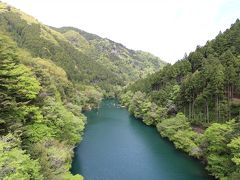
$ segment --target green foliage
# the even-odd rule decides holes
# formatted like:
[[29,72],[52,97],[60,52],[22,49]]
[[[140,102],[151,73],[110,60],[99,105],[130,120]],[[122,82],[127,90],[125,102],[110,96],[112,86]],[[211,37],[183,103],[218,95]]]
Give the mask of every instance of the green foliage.
[[36,107],[30,105],[30,102],[35,99],[40,90],[40,85],[36,78],[33,75],[29,68],[19,63],[19,60],[15,53],[15,47],[12,41],[6,36],[0,35],[0,91],[0,98],[1,96],[0,103],[0,123],[2,124],[1,131],[6,131],[10,130],[15,131],[16,129],[16,123],[18,128],[20,126],[28,121],[30,121],[38,115],[36,112]]
[[124,105],[128,107],[130,112],[135,116],[143,120],[146,125],[156,125],[157,128],[162,137],[166,137],[173,142],[176,148],[181,150],[196,158],[205,160],[207,163],[207,170],[209,170],[211,174],[217,178],[233,178],[239,177],[240,170],[239,165],[239,129],[238,124],[233,121],[228,122],[223,124],[218,123],[214,123],[202,134],[195,132],[191,127],[189,121],[183,113],[178,113],[176,116],[168,117],[166,113],[166,107],[165,109],[156,105],[156,104],[151,102],[146,98],[146,94],[139,91],[135,93],[128,91],[126,93],[121,95],[121,101]]
[[[134,116],[138,118],[142,118],[144,113],[145,110],[146,112],[146,109],[144,109],[148,107],[146,107],[147,106],[151,105],[148,103],[144,103],[146,97],[144,96],[146,95],[139,91],[135,93],[132,98],[131,102],[129,106],[129,111],[134,114]],[[142,108],[143,107],[143,110]],[[144,106],[145,105],[145,107]]]
[[239,91],[240,87],[239,73],[240,71],[240,52],[239,45],[235,42],[238,42],[240,38],[239,34],[240,28],[240,23],[238,19],[232,26],[223,33],[218,35],[214,40],[208,41],[204,47],[197,46],[196,50],[174,64],[165,66],[162,70],[146,77],[145,79],[141,79],[127,87],[126,91],[130,90],[134,92],[140,91],[146,93],[147,98],[159,106],[166,107],[170,100],[178,111],[184,112],[184,113],[190,120],[192,122],[199,124],[204,124],[212,122],[222,122],[230,120],[239,115],[240,104],[238,102],[240,95]]
[[28,143],[34,143],[44,140],[42,139],[47,139],[55,136],[53,135],[55,134],[52,128],[48,127],[46,124],[40,123],[33,123],[35,124],[28,125],[26,126],[24,135],[27,140]]
[[234,127],[235,123],[236,122],[233,121],[223,124],[214,123],[205,131],[202,142],[202,147],[208,163],[207,168],[215,177],[220,178],[228,177],[234,170],[235,168],[233,163],[231,160],[231,152],[229,148],[232,146],[227,144],[229,144],[234,133]]
[[85,110],[88,110],[92,108],[93,107],[98,107],[98,105],[99,105],[101,101],[103,96],[102,92],[101,92],[97,89],[91,86],[86,86],[81,90],[82,96],[82,98],[85,98],[85,102],[86,106],[82,108]]
[[83,176],[76,174],[77,175],[73,175],[70,173],[66,173],[66,175],[62,178],[65,180],[84,180]]
[[147,125],[154,125],[158,123],[159,122],[161,122],[161,120],[166,118],[166,109],[159,107],[154,103],[148,102],[148,107],[145,111],[143,118],[143,122]]
[[208,161],[207,170],[209,170],[212,174],[214,176],[217,178],[222,179],[226,178],[228,173],[231,171],[232,171],[232,164],[230,160],[229,162],[229,157],[225,155],[211,154],[209,154],[208,157]]
[[231,157],[232,162],[235,164],[234,170],[232,174],[229,176],[233,179],[238,179],[240,176],[240,152],[239,154],[240,150],[240,137],[238,136],[231,140],[231,142],[227,145],[231,152],[232,156],[231,155],[232,159]]
[[[93,93],[90,95],[79,92],[68,79],[65,71],[61,68],[57,66],[50,60],[38,58],[32,58],[28,52],[18,49],[11,39],[4,35],[0,35],[0,83],[0,95],[1,135],[13,132],[20,138],[18,144],[11,147],[8,144],[9,140],[1,144],[2,150],[0,159],[1,165],[1,178],[10,179],[43,179],[42,174],[45,179],[72,179],[83,179],[79,176],[71,176],[69,172],[71,161],[72,149],[74,145],[80,141],[86,120],[81,113],[81,106],[87,106],[86,103],[91,103],[90,106],[95,106],[100,101],[101,94]],[[48,146],[45,146],[48,156],[50,153],[52,157],[44,159],[44,153],[35,153],[34,147],[47,141],[47,139],[52,139],[55,149],[59,154],[55,153],[56,157],[47,150]],[[46,168],[51,168],[58,165],[56,164],[62,158],[60,165],[62,168],[55,167],[56,173],[52,173],[47,174],[42,170],[45,165],[42,160],[47,164]],[[84,95],[88,101],[80,100]],[[24,147],[25,151],[22,150],[20,144]],[[91,92],[95,92],[93,87]],[[63,149],[59,153],[59,148]],[[41,160],[39,164],[37,159]]]
[[158,58],[149,53],[141,51],[136,51],[130,50],[118,43],[116,43],[108,39],[97,36],[72,27],[64,27],[56,30],[63,33],[66,38],[76,47],[81,51],[84,52],[101,65],[106,66],[126,85],[127,83],[132,82],[139,78],[144,77],[148,74],[155,72],[163,67],[166,64]]
[[176,117],[174,117],[167,119],[164,120],[158,124],[157,123],[157,128],[160,133],[163,137],[168,137],[171,141],[174,135],[177,131],[182,130],[190,129],[190,127],[189,123],[186,118],[182,113],[178,113]]
[[121,102],[123,105],[128,107],[130,104],[131,100],[133,96],[133,93],[131,91],[127,91],[126,93],[121,94],[120,101],[121,99]]
[[73,113],[68,111],[61,103],[57,102],[50,98],[49,98],[44,101],[45,106],[43,108],[42,106],[42,111],[44,118],[43,123],[45,124],[52,129],[55,137],[60,140],[67,141],[68,143],[73,145],[79,142],[81,137],[81,132],[83,131],[84,127],[84,116],[78,116],[80,117],[74,116],[74,114]]
[[36,143],[31,146],[31,152],[32,156],[39,159],[39,162],[41,166],[41,172],[43,175],[44,179],[67,179],[71,177],[69,174],[69,170],[71,163],[72,151],[72,147],[56,140],[52,139],[49,139]]
[[143,93],[139,91],[135,93],[130,92],[132,91],[127,91],[126,93],[122,94],[120,98],[121,102],[124,106],[127,106],[129,110],[132,114],[138,118],[142,119],[145,124],[148,125],[155,125],[163,119],[167,118],[166,109],[158,106],[154,103],[151,103],[146,97],[145,93]]
[[42,175],[40,173],[40,166],[37,160],[34,160],[30,159],[30,156],[26,154],[23,150],[21,150],[18,146],[14,141],[15,141],[12,135],[9,134],[9,135],[1,137],[0,142],[0,179],[12,180],[19,179],[34,179],[39,180],[43,179]]
[[231,124],[224,124],[214,123],[205,131],[204,135],[204,139],[203,142],[206,143],[207,143],[207,147],[206,151],[207,153],[216,152],[220,153],[226,151],[227,149],[226,147],[229,140],[227,137],[233,130]]
[[[159,71],[135,82],[124,89],[124,94],[120,96],[122,103],[127,106],[132,114],[143,119],[146,124],[156,124],[161,135],[172,141],[177,148],[186,152],[190,155],[204,160],[210,173],[218,179],[239,179],[240,175],[239,160],[239,136],[240,132],[238,123],[229,120],[233,118],[239,119],[240,99],[240,50],[239,46],[240,38],[240,22],[238,19],[232,26],[223,33],[221,33],[213,40],[207,42],[205,46],[197,46],[196,50],[172,65],[167,65]],[[204,127],[208,127],[203,135],[192,130],[190,123],[201,127],[204,132]],[[160,117],[160,113],[156,113],[158,108],[165,109],[166,116]],[[176,112],[180,112],[175,116]]]
[[176,148],[181,149],[186,152],[190,155],[199,158],[202,156],[202,152],[199,146],[201,136],[199,135],[191,129],[190,124],[184,114],[180,113],[175,117],[167,118],[167,112],[166,108],[160,107],[146,99],[146,95],[138,90],[135,94],[129,91],[121,96],[121,102],[128,107],[130,112],[136,116],[137,118],[141,118],[146,125],[156,125],[158,130],[163,137],[167,137],[175,143]]
[[32,17],[14,8],[9,11],[8,12],[7,7],[3,6],[4,11],[1,11],[0,24],[0,31],[8,34],[16,41],[18,46],[27,50],[31,53],[33,57],[39,57],[43,59],[50,59],[57,65],[63,68],[66,72],[69,78],[72,81],[89,85],[93,85],[101,87],[106,93],[111,95],[115,93],[115,87],[123,86],[140,78],[141,77],[146,76],[146,74],[155,72],[164,66],[165,63],[158,58],[146,52],[136,51],[130,50],[123,46],[110,40],[87,33],[75,28],[66,27],[64,28],[51,28],[40,23]]
[[[197,158],[201,158],[207,162],[207,169],[217,178],[239,179],[240,175],[239,138],[239,124],[228,120],[239,116],[240,76],[240,21],[238,20],[230,28],[202,47],[198,46],[195,51],[172,65],[168,64],[163,68],[164,64],[160,59],[146,52],[130,50],[120,44],[77,29],[68,27],[57,29],[43,25],[33,18],[16,9],[0,2],[0,126],[0,179],[82,179],[82,176],[72,176],[69,171],[74,144],[80,142],[86,120],[80,111],[97,107],[103,96],[115,96],[126,85],[131,84],[126,88],[121,96],[122,103],[129,108],[131,113],[148,125],[156,125],[161,135],[171,140],[176,147]],[[203,135],[193,131],[189,123],[209,125]],[[136,79],[141,79],[132,84]],[[155,73],[156,69],[161,71]]]
[[227,146],[232,150],[230,151],[234,154],[233,155],[232,161],[238,166],[238,170],[240,170],[240,152],[239,154],[240,150],[240,137],[236,137],[238,138],[234,138]]
[[176,148],[180,149],[186,152],[190,155],[194,157],[199,158],[202,156],[202,152],[200,148],[199,149],[199,144],[201,136],[202,135],[197,134],[197,133],[190,129],[185,129],[187,130],[179,130],[174,134],[173,139],[174,144]]
[[178,113],[176,116],[168,119],[162,120],[163,121],[157,124],[157,128],[161,135],[161,136],[166,137],[174,143],[175,147],[182,150],[186,152],[190,155],[199,159],[202,155],[201,149],[199,147],[200,140],[201,136],[192,130],[189,123],[187,119],[182,113]]

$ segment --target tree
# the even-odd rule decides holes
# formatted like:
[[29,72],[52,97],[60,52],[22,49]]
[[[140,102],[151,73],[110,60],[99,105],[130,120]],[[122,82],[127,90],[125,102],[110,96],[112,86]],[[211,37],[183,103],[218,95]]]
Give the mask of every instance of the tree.
[[[61,103],[62,102],[57,102],[52,98],[47,98],[44,103],[45,104],[43,108],[42,107],[42,111],[44,118],[42,122],[42,123],[46,125],[45,127],[46,131],[48,128],[52,129],[52,133],[51,133],[56,139],[68,142],[69,144],[73,145],[77,143],[81,140],[81,134],[84,128],[85,116],[74,116],[74,114],[66,109]],[[46,132],[50,137],[50,133]],[[40,135],[35,134],[38,136]],[[34,127],[33,125],[32,128]]]
[[224,68],[221,64],[220,61],[212,56],[209,56],[203,67],[202,76],[204,79],[206,83],[204,88],[203,91],[203,97],[205,98],[206,106],[205,104],[206,112],[206,119],[208,123],[210,119],[209,112],[209,108],[211,97],[214,97],[216,111],[216,115],[215,116],[218,121],[220,118],[220,99],[223,95],[224,85]]
[[143,117],[143,122],[148,125],[156,124],[155,123],[158,117],[158,112],[157,114],[158,108],[158,106],[154,103],[152,103],[148,101],[146,103],[146,100],[143,104],[143,106],[142,110],[144,114]]
[[186,117],[181,113],[179,113],[175,116],[177,117],[172,117],[168,119],[166,119],[161,122],[157,124],[157,128],[160,133],[163,137],[167,137],[171,140],[172,140],[174,135],[180,130],[185,130],[190,129],[190,127],[189,122],[188,122]]
[[190,64],[191,62],[192,68],[192,72],[194,72],[198,69],[201,68],[203,62],[203,58],[204,58],[202,54],[203,53],[201,53],[197,51],[190,53],[188,57]]
[[200,141],[201,135],[198,134],[192,130],[188,128],[189,129],[183,130],[179,130],[174,134],[173,138],[173,142],[176,148],[180,149],[186,152],[191,156],[198,158],[200,158],[202,155],[201,149],[199,148],[199,144],[198,144]]
[[222,178],[226,177],[233,171],[233,167],[234,167],[230,157],[230,151],[227,145],[230,141],[231,139],[231,134],[233,134],[233,131],[234,121],[230,121],[230,122],[224,124],[214,123],[204,132],[204,134],[201,147],[202,147],[204,154],[207,159],[207,168],[214,176],[218,178]]
[[135,117],[139,118],[143,118],[144,112],[142,111],[143,109],[142,110],[142,105],[144,102],[146,98],[146,95],[143,93],[139,91],[135,93],[133,97],[129,106],[129,111],[133,114],[134,114]]
[[[225,69],[224,73],[225,75],[225,84],[224,84],[226,88],[227,95],[228,105],[230,109],[230,103],[234,96],[234,93],[239,80],[239,74],[238,69],[240,64],[239,64],[237,60],[234,56],[230,50],[227,51],[221,55],[220,59],[222,64],[224,65]],[[228,119],[231,119],[231,115],[229,111],[228,114]]]
[[69,171],[72,155],[72,147],[68,145],[63,142],[60,142],[56,140],[49,138],[51,139],[46,139],[44,140],[31,145],[31,153],[32,157],[39,159],[39,162],[41,166],[41,172],[43,175],[44,179],[64,179],[64,176],[66,176],[70,179],[68,170]]
[[34,114],[37,113],[36,108],[29,105],[31,101],[36,97],[40,90],[40,84],[33,75],[29,68],[23,65],[21,65],[15,51],[15,47],[11,40],[5,36],[1,35],[0,40],[0,101],[0,115],[1,131],[7,132],[10,130],[15,130],[24,123],[33,119],[38,115]]
[[7,179],[11,180],[20,179],[31,179],[42,180],[43,178],[41,174],[40,173],[40,166],[37,160],[32,160],[29,155],[19,148],[15,138],[10,134],[7,135],[0,138],[0,179]]
[[131,91],[127,91],[127,92],[122,94],[120,98],[122,104],[128,107],[130,104],[131,100],[133,96],[133,93]]
[[240,137],[235,137],[237,138],[232,139],[230,143],[227,145],[230,149],[231,153],[232,151],[232,155],[233,155],[231,160],[235,163],[236,167],[236,172],[240,173],[240,152],[239,154],[240,150]]

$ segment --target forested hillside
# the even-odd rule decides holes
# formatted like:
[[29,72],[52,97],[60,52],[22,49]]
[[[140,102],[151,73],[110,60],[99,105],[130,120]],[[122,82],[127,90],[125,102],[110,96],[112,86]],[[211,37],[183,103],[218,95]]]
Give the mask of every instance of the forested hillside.
[[85,118],[80,112],[84,102],[81,102],[80,92],[75,89],[73,85],[68,79],[64,70],[47,59],[34,58],[24,51],[17,48],[15,43],[7,36],[0,34],[0,98],[0,166],[0,179],[56,179],[68,179],[72,176],[69,172],[73,146],[80,141],[85,122]]
[[155,125],[163,137],[166,137],[173,141],[176,147],[188,153],[192,156],[202,159],[206,164],[207,168],[213,176],[219,178],[240,179],[240,130],[239,126],[240,114],[240,22],[238,19],[231,27],[224,32],[220,32],[215,39],[209,41],[203,46],[198,46],[196,50],[174,64],[165,66],[162,70],[136,82],[127,88],[121,98],[122,101],[136,117],[140,118],[148,125]]
[[[161,68],[164,63],[159,59],[147,53],[128,50],[123,46],[108,40],[105,41],[112,45],[107,46],[106,51],[98,48],[97,44],[105,43],[104,39],[100,38],[96,36],[95,44],[91,42],[83,35],[79,34],[80,31],[71,30],[64,32],[59,28],[59,32],[51,28],[40,23],[32,17],[6,4],[0,2],[0,179],[82,179],[82,176],[78,175],[73,176],[69,171],[71,164],[74,146],[81,141],[86,120],[85,116],[81,112],[92,108],[97,107],[104,95],[108,96],[115,95],[115,92],[134,80]],[[128,72],[122,70],[123,66],[129,66]],[[120,51],[118,58],[112,55],[116,52]],[[105,48],[105,45],[98,45]],[[131,57],[128,53],[132,52]]]
[[87,121],[82,112],[98,106],[104,96],[109,97],[114,96],[122,91],[120,99],[133,115],[140,119],[147,125],[155,125],[161,135],[169,139],[177,148],[202,161],[211,175],[219,179],[240,179],[240,21],[238,20],[227,30],[218,34],[215,39],[209,41],[203,46],[197,46],[196,50],[190,53],[173,65],[167,65],[157,57],[147,52],[130,50],[123,45],[76,28],[70,27],[55,28],[44,25],[34,18],[0,1],[0,179],[84,179],[79,175],[72,175],[70,171],[73,152],[76,143],[81,142],[85,125]]
[[112,94],[112,92],[134,80],[138,79],[148,73],[152,73],[160,69],[165,63],[158,58],[150,54],[142,52],[137,52],[130,50],[119,44],[85,32],[80,34],[81,31],[74,28],[62,28],[58,29],[49,27],[42,24],[32,17],[12,7],[2,4],[0,20],[0,30],[13,38],[19,47],[26,49],[31,53],[33,57],[37,57],[51,59],[55,63],[66,71],[68,76],[72,81],[99,86],[108,93]]
[[124,83],[125,84],[135,81],[137,79],[145,77],[148,74],[155,72],[163,67],[166,64],[158,58],[149,53],[141,51],[135,51],[128,49],[124,46],[122,44],[116,43],[106,38],[102,38],[100,37],[75,28],[68,27],[64,27],[56,30],[62,32],[65,37],[74,45],[79,49],[87,54],[93,59],[99,63],[103,65],[108,67],[112,72],[118,76],[120,76]]

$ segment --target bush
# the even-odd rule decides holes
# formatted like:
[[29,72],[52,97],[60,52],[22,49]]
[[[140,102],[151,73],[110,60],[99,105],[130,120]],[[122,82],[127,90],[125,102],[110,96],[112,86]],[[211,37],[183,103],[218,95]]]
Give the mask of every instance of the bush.
[[41,174],[40,173],[40,166],[37,160],[32,160],[29,155],[24,152],[26,151],[21,150],[16,143],[15,140],[11,139],[13,135],[8,135],[7,137],[5,136],[1,137],[0,142],[0,179],[7,179],[11,180],[20,179],[31,179],[42,180],[43,178]]

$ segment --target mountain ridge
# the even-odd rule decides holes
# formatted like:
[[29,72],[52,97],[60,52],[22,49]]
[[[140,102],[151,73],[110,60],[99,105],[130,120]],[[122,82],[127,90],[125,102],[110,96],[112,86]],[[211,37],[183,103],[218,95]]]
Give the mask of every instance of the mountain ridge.
[[[124,47],[112,41],[91,35],[90,39],[85,38],[78,32],[71,30],[65,33],[57,31],[41,23],[36,19],[13,7],[0,2],[0,165],[0,179],[62,179],[66,180],[75,179],[83,180],[82,175],[74,175],[70,173],[71,163],[74,148],[76,144],[81,142],[87,121],[82,112],[93,108],[97,108],[103,97],[114,97],[123,87],[139,78],[141,74],[147,74],[157,70],[166,64],[158,58],[154,58],[147,54],[142,54],[136,53],[138,57],[132,57],[130,51]],[[85,32],[85,36],[90,35]]]
[[[56,28],[44,25],[34,18],[8,5],[1,3],[0,29],[14,39],[17,43],[19,47],[27,49],[34,57],[47,58],[53,61],[67,72],[69,78],[74,81],[101,87],[107,94],[111,94],[115,93],[115,90],[136,80],[147,74],[152,73],[163,67],[166,63],[159,58],[150,54],[127,49],[124,45],[105,38],[74,28]],[[79,41],[72,41],[70,40],[75,38]],[[72,30],[68,32],[67,30]]]

